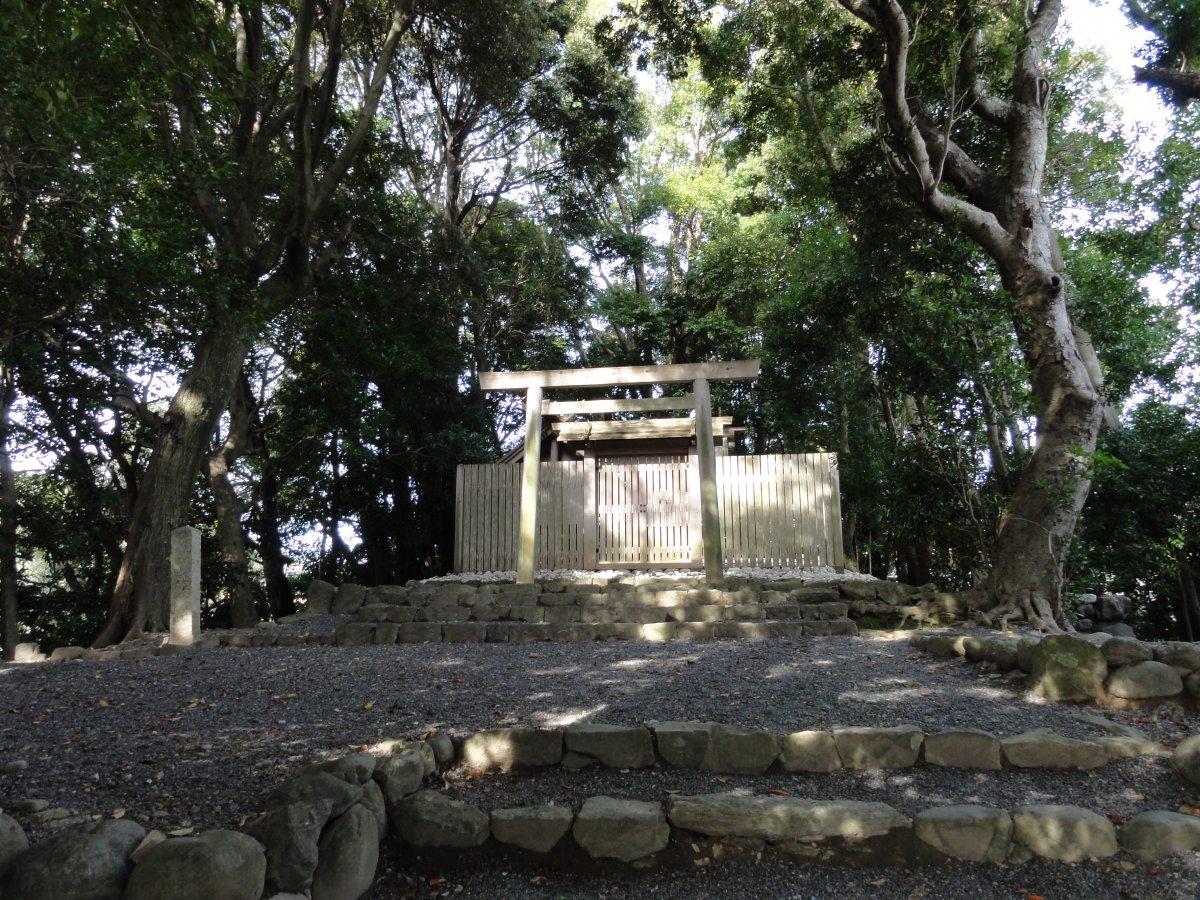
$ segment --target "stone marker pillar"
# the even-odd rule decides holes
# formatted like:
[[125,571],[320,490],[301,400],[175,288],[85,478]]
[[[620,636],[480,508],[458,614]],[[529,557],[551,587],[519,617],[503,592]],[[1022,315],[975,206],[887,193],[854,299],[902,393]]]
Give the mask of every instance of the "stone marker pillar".
[[170,644],[191,645],[200,637],[200,605],[201,551],[199,531],[189,526],[183,526],[171,531],[170,585]]

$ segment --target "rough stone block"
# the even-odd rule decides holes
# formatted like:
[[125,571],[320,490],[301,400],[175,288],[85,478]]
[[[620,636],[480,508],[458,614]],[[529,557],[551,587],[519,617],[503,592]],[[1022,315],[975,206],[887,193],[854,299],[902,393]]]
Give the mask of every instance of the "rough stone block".
[[647,723],[654,736],[658,755],[664,762],[681,769],[698,770],[703,768],[711,738],[712,724],[699,722],[668,721]]
[[1099,743],[1067,737],[1045,729],[1037,729],[1001,739],[1004,758],[1011,765],[1024,768],[1039,767],[1084,770],[1098,767],[1109,761],[1112,752]]
[[1114,855],[1118,848],[1115,828],[1109,820],[1093,812],[1078,807],[1057,805],[1031,805],[1012,810],[1015,840],[1038,856],[1048,859],[1073,863],[1092,858],[1104,858]]
[[788,772],[831,772],[842,768],[833,734],[827,731],[809,730],[785,735],[782,739],[779,759],[781,767]]
[[592,858],[613,858],[627,862],[653,855],[667,846],[670,830],[662,807],[657,803],[633,800],[624,800],[601,796],[588,798],[584,803],[576,819],[572,831],[576,841]]
[[[320,898],[356,898],[366,893],[374,880],[378,862],[380,834],[378,822],[373,812],[363,805],[357,805],[328,825],[320,836],[318,847],[318,864],[313,877],[312,896]],[[209,894],[214,897],[223,895]]]
[[1183,740],[1173,752],[1170,765],[1178,775],[1194,785],[1200,785],[1200,733]]
[[926,735],[924,746],[925,759],[929,764],[946,767],[993,770],[1002,768],[1001,745],[999,738],[985,731],[973,729],[955,729]]
[[634,623],[599,623],[594,626],[597,640],[637,640],[641,638],[641,626]]
[[644,727],[634,727],[589,723],[577,723],[566,728],[563,733],[565,750],[569,752],[592,759],[607,767],[619,769],[639,768],[653,765],[655,761],[654,747],[650,731]]
[[1112,669],[1135,664],[1153,659],[1153,652],[1150,646],[1138,640],[1121,637],[1115,637],[1101,644],[1101,652],[1111,670]]
[[448,622],[442,625],[442,639],[449,643],[483,643],[487,637],[488,624],[483,622]]
[[1183,691],[1183,682],[1178,670],[1162,662],[1152,661],[1144,661],[1118,668],[1110,674],[1105,684],[1108,693],[1122,699],[1152,699],[1175,696]]
[[1119,830],[1119,842],[1122,848],[1145,861],[1151,861],[1167,855],[1188,853],[1200,847],[1200,817],[1167,811],[1142,812],[1128,820]]
[[513,727],[480,731],[468,737],[463,743],[461,751],[462,762],[468,768],[479,772],[496,771],[507,772],[517,768],[550,766],[559,764],[563,755],[563,733],[561,729],[541,729],[525,727]]
[[924,738],[924,733],[914,726],[898,726],[889,728],[858,727],[833,729],[833,734],[843,766],[848,769],[886,769],[911,767],[916,763]]
[[431,623],[416,622],[412,623],[399,623],[398,637],[399,643],[411,643],[440,642],[442,633],[442,625],[438,623]]
[[760,623],[763,637],[773,639],[794,639],[805,635],[805,627],[802,621],[767,621]]
[[804,621],[804,630],[806,635],[815,636],[854,636],[858,634],[858,627],[853,621],[848,620],[810,621]]
[[417,620],[423,622],[466,622],[472,618],[472,610],[467,607],[456,605],[440,605],[423,607],[418,610]]
[[409,589],[401,585],[378,585],[368,588],[364,602],[371,604],[404,605],[409,602]]
[[331,606],[336,594],[336,586],[322,580],[314,580],[309,583],[305,593],[306,602],[303,608],[304,612],[316,614],[327,613],[331,611]]
[[762,640],[767,636],[762,622],[750,622],[725,621],[714,624],[714,637],[722,639]]
[[760,730],[715,723],[711,725],[708,747],[703,766],[707,771],[729,774],[756,775],[765,773],[780,755],[780,739],[778,735]]
[[167,897],[183,900],[220,897],[229,900],[256,900],[263,894],[267,864],[263,847],[249,835],[227,830],[212,830],[197,836],[175,838],[157,844],[136,865],[122,896],[128,900],[160,900]]
[[908,832],[912,822],[893,808],[882,803],[855,801],[816,801],[788,797],[754,796],[738,793],[724,793],[693,796],[672,796],[668,802],[668,814],[671,824],[684,830],[716,837],[758,838],[774,844],[789,842],[817,843],[832,840],[860,841],[886,836],[895,831]]
[[338,614],[353,614],[364,604],[367,589],[361,585],[350,583],[339,585],[331,607],[331,612]]
[[930,809],[917,814],[914,819],[914,832],[921,850],[929,851],[934,858],[945,858],[975,862],[1003,863],[1011,846],[1013,830],[1012,818],[1007,811],[990,807],[966,805],[957,805]]
[[1099,648],[1086,640],[1068,635],[1052,635],[1042,639],[1031,652],[1033,687],[1038,694],[1050,701],[1094,701],[1102,696],[1107,667]]
[[362,646],[372,643],[375,625],[369,623],[349,622],[338,626],[335,633],[335,641],[338,646]]
[[569,623],[565,624],[546,625],[548,640],[558,642],[588,642],[596,640],[596,626],[582,623]]
[[678,622],[658,622],[657,623],[643,624],[640,629],[642,639],[653,642],[665,642],[677,639]]
[[1152,646],[1155,660],[1175,668],[1182,677],[1200,668],[1200,644],[1177,641],[1165,641]]
[[493,810],[491,814],[491,831],[497,841],[537,853],[547,853],[556,846],[570,829],[575,817],[570,808],[545,805]]
[[435,791],[421,790],[392,805],[390,812],[392,823],[400,837],[415,846],[430,847],[464,848],[478,846],[486,841],[490,833],[490,818],[485,812],[461,801],[451,799]]
[[373,642],[378,645],[391,645],[397,642],[400,625],[396,623],[380,623],[375,626]]
[[432,748],[427,742],[415,742],[395,741],[388,744],[389,754],[378,761],[372,776],[381,788],[386,803],[390,806],[419,790],[426,778],[437,770],[436,758]]

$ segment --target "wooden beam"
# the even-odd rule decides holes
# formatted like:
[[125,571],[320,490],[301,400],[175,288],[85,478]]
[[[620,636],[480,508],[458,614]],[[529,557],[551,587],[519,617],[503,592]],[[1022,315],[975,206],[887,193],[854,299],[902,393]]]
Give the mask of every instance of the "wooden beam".
[[708,381],[701,376],[694,380],[693,391],[696,402],[696,436],[700,491],[701,530],[703,539],[705,579],[709,584],[723,580],[723,554],[716,482],[716,458],[712,423],[710,395]]
[[679,397],[666,397],[639,399],[610,398],[580,401],[544,401],[542,405],[542,415],[573,415],[600,414],[624,412],[646,412],[676,410],[690,410],[694,408],[694,397],[689,394]]
[[759,375],[761,367],[759,359],[738,361],[678,364],[655,366],[635,366],[517,372],[484,372],[479,375],[481,389],[486,392],[503,391],[521,391],[535,385],[546,388],[589,387],[614,387],[640,385],[686,383],[702,377],[708,381],[752,380]]
[[[596,421],[551,423],[550,429],[557,434],[557,441],[610,440],[623,440],[690,437],[696,433],[696,420],[691,418],[673,418],[620,421]],[[723,434],[725,429],[731,425],[732,417],[710,417],[710,433]]]
[[516,573],[516,583],[532,585],[535,576],[538,492],[540,461],[540,448],[542,389],[540,385],[533,385],[527,388],[525,400],[525,437],[519,513],[519,522]]

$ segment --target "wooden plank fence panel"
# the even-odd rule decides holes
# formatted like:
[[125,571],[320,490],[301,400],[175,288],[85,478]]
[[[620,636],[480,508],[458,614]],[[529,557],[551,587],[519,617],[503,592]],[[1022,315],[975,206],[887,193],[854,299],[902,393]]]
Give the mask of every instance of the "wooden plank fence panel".
[[[593,568],[597,565],[642,565],[671,567],[695,565],[699,530],[694,459],[661,456],[648,461],[583,459],[540,464],[537,566],[541,568]],[[716,457],[718,498],[724,561],[727,566],[791,566],[840,565],[842,558],[839,476],[835,454],[774,454]],[[515,568],[521,477],[520,464],[459,465],[455,485],[454,559],[456,571],[501,571]]]

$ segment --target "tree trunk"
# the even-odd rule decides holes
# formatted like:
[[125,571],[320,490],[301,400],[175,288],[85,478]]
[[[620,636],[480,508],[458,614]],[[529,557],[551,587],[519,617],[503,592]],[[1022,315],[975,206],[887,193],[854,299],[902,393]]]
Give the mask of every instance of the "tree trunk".
[[278,481],[273,460],[265,443],[262,450],[261,499],[257,524],[268,605],[275,618],[295,613],[295,604],[291,586],[285,574],[285,562],[279,530],[278,495]]
[[1000,519],[987,591],[997,604],[988,617],[1003,622],[1023,614],[1032,625],[1048,630],[1073,630],[1062,607],[1063,561],[1078,517],[1090,489],[1089,456],[1094,452],[1102,418],[1101,397],[1080,353],[1067,310],[1066,296],[1060,276],[1050,268],[1028,267],[1015,278],[1006,279],[1019,307],[1018,332],[1030,369],[1034,394],[1039,404],[1036,448]]
[[1181,590],[1180,604],[1181,620],[1181,639],[1190,642],[1195,640],[1200,629],[1200,599],[1192,570],[1186,554],[1183,550],[1176,550],[1174,554],[1176,561],[1178,578]]
[[185,523],[196,475],[218,420],[227,405],[247,348],[247,341],[234,322],[225,319],[211,325],[197,343],[194,361],[173,397],[156,441],[135,503],[124,554],[114,588],[108,621],[93,643],[96,647],[139,636],[147,628],[164,629],[167,617],[170,532]]
[[254,600],[252,596],[245,539],[241,519],[243,507],[229,477],[230,462],[220,450],[209,455],[205,461],[205,472],[214,500],[217,517],[216,533],[225,570],[225,587],[228,598],[231,625],[236,628],[253,627],[257,620]]
[[15,479],[9,448],[9,439],[11,432],[11,414],[16,398],[16,388],[13,370],[8,365],[0,364],[0,620],[3,645],[3,659],[9,661],[14,659],[19,636],[17,618],[17,583],[16,548],[17,526],[17,497]]
[[225,569],[225,587],[228,597],[231,625],[238,628],[252,627],[258,619],[252,592],[246,541],[241,519],[244,509],[230,478],[230,470],[249,447],[251,414],[254,401],[245,375],[241,374],[228,404],[230,419],[229,431],[224,441],[205,458],[204,469],[214,499],[217,516],[217,536]]

